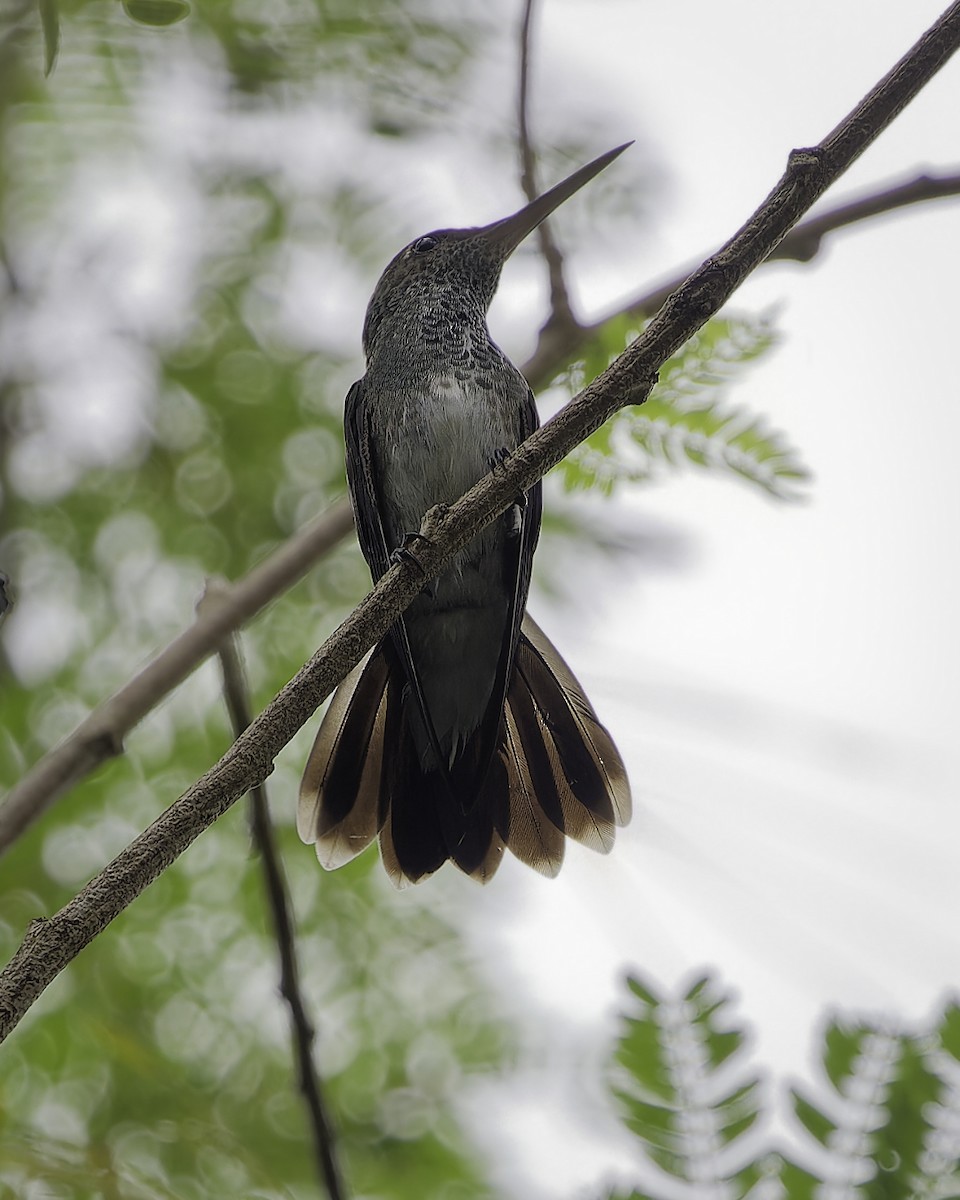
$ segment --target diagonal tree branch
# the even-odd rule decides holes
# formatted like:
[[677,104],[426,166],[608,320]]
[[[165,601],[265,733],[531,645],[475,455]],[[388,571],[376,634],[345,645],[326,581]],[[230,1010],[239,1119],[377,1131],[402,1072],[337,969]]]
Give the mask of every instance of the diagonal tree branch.
[[0,570],[0,622],[11,607],[13,602],[10,595],[9,586],[9,581],[6,575]]
[[[269,809],[265,784],[261,783],[250,791],[250,814],[252,835],[263,867],[265,887],[280,960],[280,990],[289,1008],[293,1046],[300,1090],[304,1098],[318,1172],[330,1200],[345,1200],[347,1193],[338,1161],[333,1123],[330,1117],[313,1057],[314,1030],[307,1014],[300,986],[294,929],[287,886],[276,844]],[[252,721],[249,693],[236,634],[222,641],[219,653],[226,702],[235,734],[238,738]],[[214,592],[209,588],[204,600],[210,597],[219,602],[224,590],[219,586]]]
[[124,736],[172,690],[217,649],[224,636],[245,623],[273,599],[306,574],[314,563],[344,538],[354,525],[349,505],[346,500],[327,511],[296,534],[225,593],[218,604],[204,609],[191,627],[184,631],[123,687],[96,707],[65,740],[42,758],[8,794],[0,809],[0,855],[59,797],[107,759],[122,752]]
[[[293,584],[354,528],[348,502],[345,497],[309,526],[295,534],[268,559],[235,586],[234,601],[214,622],[200,621],[166,647],[135,678],[101,704],[66,739],[42,757],[0,803],[0,856],[61,796],[121,749],[124,735],[215,650],[218,639],[240,627]],[[902,184],[884,188],[795,225],[764,263],[789,259],[807,263],[820,252],[824,238],[838,229],[915,203],[960,196],[960,173],[922,174]],[[549,383],[613,317],[629,314],[640,320],[652,314],[687,277],[681,274],[627,302],[616,312],[585,326],[574,321],[562,331],[545,326],[537,349],[521,370],[535,391]],[[136,704],[126,701],[132,691]]]
[[[124,736],[189,674],[215,652],[218,639],[239,628],[302,576],[354,528],[348,501],[344,497],[310,525],[295,534],[235,587],[234,600],[214,621],[199,620],[164,649],[124,687],[101,703],[67,738],[42,757],[0,803],[0,856],[59,798],[109,758],[121,752]],[[810,261],[821,251],[825,237],[842,228],[917,203],[960,196],[960,173],[922,174],[902,184],[886,187],[807,219],[792,229],[764,261]],[[534,355],[522,366],[523,373],[535,390],[549,383],[612,318],[628,314],[640,320],[650,316],[687,277],[678,275],[625,303],[620,309],[591,324],[580,324],[573,317],[563,326],[546,322]]]
[[[533,201],[539,193],[535,156],[529,129],[529,103],[530,47],[534,0],[525,0],[520,29],[519,75],[517,124],[521,166],[521,187],[528,201]],[[550,296],[550,312],[545,326],[558,330],[578,326],[572,310],[564,277],[564,268],[562,255],[553,237],[550,219],[538,225],[537,233],[542,255],[548,269]]]
[[32,922],[17,953],[0,975],[0,1039],[5,1038],[57,974],[240,796],[270,775],[275,757],[335,686],[387,630],[428,579],[435,578],[448,560],[491,520],[619,408],[644,401],[662,364],[720,308],[750,272],[766,259],[804,212],[863,152],[960,46],[960,0],[956,1],[819,146],[791,151],[784,175],[742,228],[683,282],[638,337],[613,364],[519,447],[497,471],[481,480],[455,505],[431,509],[424,518],[418,559],[395,564],[309,661],[267,706],[219,762],[208,771],[53,917]]
[[[919,202],[960,196],[960,173],[929,174],[925,172],[904,183],[885,187],[805,220],[792,229],[766,258],[765,263],[790,260],[806,264],[815,258],[829,234],[851,225]],[[536,378],[541,385],[549,383],[563,367],[573,361],[610,319],[625,315],[635,316],[639,320],[651,316],[682,283],[687,276],[689,268],[622,304],[617,311],[589,324],[573,323],[562,328],[551,325],[549,319],[542,328],[535,351],[523,368],[528,378]]]

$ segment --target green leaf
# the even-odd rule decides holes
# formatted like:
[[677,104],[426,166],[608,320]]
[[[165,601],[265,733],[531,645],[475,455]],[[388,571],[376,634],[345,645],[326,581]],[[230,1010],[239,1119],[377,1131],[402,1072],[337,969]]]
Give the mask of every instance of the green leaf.
[[858,1192],[869,1200],[898,1200],[902,1197],[943,1197],[949,1194],[948,1179],[957,1164],[945,1161],[936,1148],[944,1145],[942,1132],[953,1120],[943,1105],[952,1103],[955,1093],[938,1074],[937,1053],[942,1044],[937,1037],[891,1032],[890,1024],[866,1023],[848,1024],[835,1019],[826,1031],[822,1050],[824,1070],[835,1092],[842,1098],[837,1118],[826,1114],[816,1103],[795,1091],[793,1097],[796,1115],[808,1132],[828,1151],[832,1165],[825,1169],[825,1177],[864,1178]]
[[883,1106],[887,1117],[885,1124],[875,1134],[873,1156],[877,1164],[877,1176],[867,1187],[866,1194],[873,1200],[886,1200],[891,1196],[909,1195],[926,1173],[926,1153],[932,1132],[931,1120],[946,1090],[943,1083],[934,1072],[927,1048],[919,1039],[903,1037],[899,1040],[899,1055]]
[[660,995],[655,991],[652,982],[644,981],[635,976],[629,976],[626,982],[631,993],[651,1008],[656,1008],[662,1001]]
[[625,1020],[615,1059],[618,1068],[611,1083],[626,1125],[641,1144],[646,1157],[677,1180],[722,1184],[746,1170],[746,1134],[754,1125],[760,1113],[760,1091],[757,1077],[745,1077],[744,1035],[729,1018],[730,1000],[710,976],[701,976],[677,998],[659,997],[653,985],[633,977],[628,984],[632,1007]]
[[718,1130],[719,1135],[725,1144],[734,1142],[752,1128],[761,1115],[760,1104],[760,1082],[754,1079],[736,1089],[728,1096],[714,1102],[715,1110],[719,1119]]
[[704,1041],[708,1050],[710,1062],[714,1068],[718,1068],[732,1056],[742,1049],[744,1042],[743,1035],[737,1030],[727,1030],[721,1031],[708,1028],[704,1036]]
[[636,1094],[625,1091],[614,1091],[615,1096],[626,1110],[624,1121],[628,1128],[646,1143],[648,1151],[671,1150],[674,1154],[680,1140],[675,1131],[676,1112],[664,1104],[643,1100]]
[[849,1026],[835,1020],[828,1027],[825,1033],[822,1060],[826,1075],[838,1093],[843,1094],[847,1083],[853,1072],[854,1063],[862,1048],[863,1043],[869,1031],[866,1026]]
[[791,1089],[790,1094],[795,1114],[800,1122],[816,1140],[826,1147],[839,1126],[828,1116],[819,1110],[813,1102],[807,1099],[797,1089]]
[[942,1047],[955,1061],[960,1062],[960,1004],[952,1001],[946,1008],[937,1030],[937,1036]]
[[60,14],[58,0],[38,0],[38,4],[44,43],[44,75],[49,77],[56,62],[60,44]]
[[642,1094],[656,1096],[668,1101],[674,1094],[673,1084],[664,1059],[660,1032],[654,1020],[628,1020],[616,1054],[616,1060],[632,1077],[642,1090]]
[[821,1185],[821,1181],[815,1176],[802,1167],[790,1161],[785,1159],[780,1170],[779,1179],[788,1200],[814,1200]]
[[[782,434],[769,429],[762,418],[726,404],[722,393],[741,370],[771,348],[775,336],[767,319],[715,317],[662,367],[658,382],[645,404],[624,408],[558,466],[567,489],[597,488],[606,493],[622,482],[641,482],[653,476],[659,464],[675,467],[686,461],[702,469],[744,479],[779,499],[794,495],[793,486],[808,479],[808,472]],[[570,390],[577,390],[607,366],[639,332],[629,318],[620,315],[603,326],[581,360],[562,377]]]
[[133,21],[146,26],[159,28],[170,26],[183,20],[190,14],[191,8],[187,0],[123,0],[124,11]]

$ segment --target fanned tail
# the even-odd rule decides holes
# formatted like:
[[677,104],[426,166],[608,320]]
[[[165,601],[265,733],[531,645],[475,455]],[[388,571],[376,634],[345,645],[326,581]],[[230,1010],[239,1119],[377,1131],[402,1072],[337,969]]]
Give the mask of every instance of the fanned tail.
[[316,842],[318,860],[330,870],[358,855],[378,834],[383,864],[397,887],[427,877],[449,859],[469,876],[486,883],[496,872],[506,846],[523,862],[549,877],[560,871],[567,836],[605,854],[612,847],[616,827],[626,825],[631,815],[630,789],[621,757],[566,663],[532,619],[525,614],[501,723],[497,751],[475,796],[461,797],[456,763],[450,775],[422,768],[407,726],[407,695],[403,673],[389,643],[382,643],[340,684],[325,714],[306,767],[300,793],[298,831],[305,842]]
[[510,827],[499,831],[514,855],[546,875],[556,875],[562,863],[565,835],[601,853],[608,853],[613,845],[616,827],[627,825],[633,812],[626,769],[608,731],[602,724],[569,667],[528,613],[524,616],[506,708],[508,736],[507,748],[521,785],[510,789]]

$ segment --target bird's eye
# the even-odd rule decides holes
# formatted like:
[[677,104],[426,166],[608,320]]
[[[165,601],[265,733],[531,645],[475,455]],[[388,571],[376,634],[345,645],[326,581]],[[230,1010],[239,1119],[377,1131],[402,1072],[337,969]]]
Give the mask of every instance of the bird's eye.
[[414,253],[423,253],[431,251],[438,245],[438,239],[429,235],[418,238],[413,244],[412,249]]

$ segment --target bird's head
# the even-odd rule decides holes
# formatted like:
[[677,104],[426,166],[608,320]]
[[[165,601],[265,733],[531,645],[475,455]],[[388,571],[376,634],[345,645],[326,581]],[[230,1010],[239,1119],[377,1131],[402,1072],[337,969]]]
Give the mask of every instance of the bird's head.
[[417,309],[465,305],[482,315],[488,310],[499,281],[502,267],[514,250],[545,218],[621,154],[632,143],[628,142],[596,158],[512,215],[482,227],[438,230],[419,236],[400,251],[387,266],[376,287],[367,310],[363,338],[367,356],[383,324],[412,319]]

